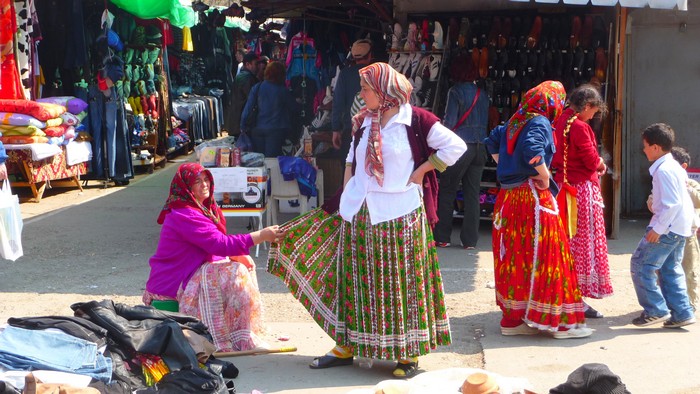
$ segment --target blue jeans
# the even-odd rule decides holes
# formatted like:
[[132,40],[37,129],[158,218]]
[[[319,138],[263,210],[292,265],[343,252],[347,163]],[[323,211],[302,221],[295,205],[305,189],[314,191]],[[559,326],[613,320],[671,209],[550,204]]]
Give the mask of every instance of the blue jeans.
[[63,332],[52,332],[40,330],[32,330],[11,326],[7,326],[0,336],[0,366],[12,370],[46,369],[87,375],[107,383],[111,382],[112,368],[112,360],[98,352],[96,344],[70,335]]
[[684,272],[681,263],[685,242],[685,238],[670,231],[668,234],[661,235],[657,243],[649,243],[644,237],[640,242],[631,259],[631,276],[639,302],[647,315],[657,317],[664,316],[670,312],[672,321],[683,321],[689,319],[693,316],[693,310],[689,302]]

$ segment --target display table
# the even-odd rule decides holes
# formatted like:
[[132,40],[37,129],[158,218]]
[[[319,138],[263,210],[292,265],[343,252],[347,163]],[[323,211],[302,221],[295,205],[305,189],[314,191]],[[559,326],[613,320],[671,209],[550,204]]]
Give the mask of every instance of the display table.
[[42,146],[47,144],[25,144],[17,145],[5,144],[8,157],[6,164],[12,187],[31,187],[34,202],[40,202],[47,185],[51,187],[78,187],[82,192],[82,187],[80,183],[80,176],[87,173],[87,160],[70,165],[67,164],[66,147],[52,147]]
[[[263,216],[267,209],[267,170],[263,167],[214,167],[208,169],[213,176],[216,187],[214,194],[214,199],[220,207],[225,217],[250,217],[257,220],[257,230],[263,230]],[[255,257],[259,256],[259,243],[256,247]]]

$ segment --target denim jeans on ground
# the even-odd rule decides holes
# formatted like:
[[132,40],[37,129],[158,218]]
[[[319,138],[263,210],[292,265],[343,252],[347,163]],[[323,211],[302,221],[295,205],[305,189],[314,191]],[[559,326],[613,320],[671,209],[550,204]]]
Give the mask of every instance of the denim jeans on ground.
[[649,243],[644,237],[640,242],[631,259],[631,275],[639,303],[647,315],[656,317],[666,315],[670,310],[672,320],[677,321],[687,320],[693,316],[693,310],[689,302],[684,272],[681,265],[685,238],[674,233],[669,233],[660,236],[658,243]]
[[59,331],[30,330],[11,326],[6,326],[0,334],[0,366],[13,370],[44,369],[84,374],[107,383],[111,382],[112,367],[111,360],[98,353],[96,344]]

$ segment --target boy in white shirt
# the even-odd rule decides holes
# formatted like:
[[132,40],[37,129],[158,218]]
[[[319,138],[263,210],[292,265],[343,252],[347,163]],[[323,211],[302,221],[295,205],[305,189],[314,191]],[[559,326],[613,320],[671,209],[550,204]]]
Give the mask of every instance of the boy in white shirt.
[[664,328],[676,328],[695,323],[694,311],[689,302],[684,272],[681,263],[686,237],[691,236],[691,228],[696,220],[692,202],[686,190],[687,176],[685,171],[670,153],[674,142],[675,136],[671,127],[662,123],[655,123],[646,128],[642,133],[645,156],[652,164],[649,170],[652,177],[652,217],[645,236],[640,242],[631,259],[631,274],[638,300],[644,311],[631,322],[637,326],[647,326],[662,322]]

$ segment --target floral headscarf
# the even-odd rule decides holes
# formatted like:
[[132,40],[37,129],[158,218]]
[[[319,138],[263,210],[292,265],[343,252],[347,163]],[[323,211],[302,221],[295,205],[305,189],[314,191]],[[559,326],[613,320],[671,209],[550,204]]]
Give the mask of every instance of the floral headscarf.
[[551,123],[562,113],[564,106],[566,95],[565,89],[561,83],[557,81],[545,81],[526,92],[518,109],[508,122],[507,129],[507,150],[508,154],[512,154],[515,148],[518,136],[525,125],[532,119],[537,116],[545,116]]
[[353,135],[359,129],[367,116],[371,116],[371,124],[365,164],[365,169],[370,176],[376,177],[378,184],[383,185],[384,170],[382,154],[382,140],[380,132],[381,117],[388,110],[408,102],[413,88],[411,84],[405,76],[394,69],[386,63],[378,62],[365,67],[359,70],[360,77],[373,91],[377,95],[380,104],[378,109],[370,110],[366,107],[362,108],[353,118]]
[[[158,224],[163,224],[166,215],[174,208],[191,207],[199,209],[214,222],[222,233],[226,234],[226,222],[222,212],[218,206],[214,199],[214,182],[213,177],[209,171],[197,163],[185,163],[179,167],[171,183],[169,196],[157,220]],[[197,178],[203,171],[210,180],[210,195],[203,203],[199,203],[192,193],[191,188],[194,184]]]

